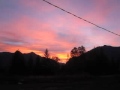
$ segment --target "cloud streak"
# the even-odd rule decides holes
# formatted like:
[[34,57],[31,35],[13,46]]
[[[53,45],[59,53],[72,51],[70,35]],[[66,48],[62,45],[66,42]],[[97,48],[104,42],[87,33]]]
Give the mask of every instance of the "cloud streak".
[[[0,10],[3,14],[0,14],[0,51],[5,51],[16,52],[14,51],[18,49],[24,52],[29,52],[33,51],[38,54],[43,55],[43,53],[46,48],[50,51],[51,55],[57,56],[61,57],[61,59],[65,60],[65,58],[69,58],[67,56],[72,48],[76,46],[77,47],[83,45],[85,46],[87,50],[89,50],[97,46],[106,45],[104,44],[108,45],[119,46],[120,44],[119,37],[111,34],[96,27],[90,24],[68,14],[64,12],[49,5],[41,0],[30,0],[32,1],[26,0],[18,0],[18,2],[14,2],[14,0],[11,0],[11,2],[4,0],[5,1],[2,0],[0,4]],[[118,11],[120,8],[119,4],[120,2],[117,0],[73,0],[62,0],[58,1],[54,0],[47,0],[69,11],[73,12],[73,13],[101,26],[117,33],[120,33],[120,27],[119,25],[120,21],[119,17],[120,13]]]

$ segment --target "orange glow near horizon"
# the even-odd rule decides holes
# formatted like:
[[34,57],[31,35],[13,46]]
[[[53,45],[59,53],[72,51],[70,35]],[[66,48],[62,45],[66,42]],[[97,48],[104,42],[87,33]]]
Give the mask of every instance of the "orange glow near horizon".
[[[95,26],[88,23],[84,21],[66,13],[48,4],[41,0],[2,0],[0,4],[0,9],[1,13],[0,14],[0,52],[14,52],[19,49],[22,53],[26,53],[33,52],[41,56],[45,56],[43,54],[45,49],[47,48],[50,52],[51,57],[56,56],[60,58],[62,60],[59,62],[66,62],[70,56],[67,54],[69,54],[71,49],[83,45],[86,49],[88,51],[94,48],[94,47],[106,45],[116,46],[120,46],[120,42],[119,37],[107,32],[100,29]],[[47,0],[54,4],[79,16],[97,25],[112,31],[113,32],[120,34],[120,20],[119,15],[120,17],[120,12],[118,12],[120,8],[120,1],[118,0]]]
[[[44,57],[44,50],[42,53],[42,51],[27,49],[29,48],[19,47],[10,47],[6,48],[9,49],[5,51],[13,53],[17,50],[18,50],[22,53],[28,53],[33,52],[38,55]],[[64,63],[66,63],[68,61],[69,57],[68,58],[67,53],[59,53],[51,54],[50,52],[50,58],[54,57],[52,56],[56,56],[61,59],[60,60],[59,62]]]

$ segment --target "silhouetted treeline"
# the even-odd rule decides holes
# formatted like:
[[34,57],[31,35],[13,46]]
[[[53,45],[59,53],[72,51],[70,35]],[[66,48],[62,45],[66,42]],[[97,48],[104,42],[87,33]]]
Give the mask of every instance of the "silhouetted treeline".
[[73,57],[69,59],[69,60],[66,64],[58,63],[57,61],[47,58],[39,56],[32,52],[27,54],[24,54],[19,51],[14,52],[16,53],[2,52],[0,54],[0,72],[1,74],[14,75],[51,75],[70,74],[68,75],[77,74],[81,74],[85,73],[94,75],[98,75],[115,74],[119,74],[120,72],[120,47],[102,46],[103,47],[98,47],[91,50],[85,53],[84,53],[77,57]]

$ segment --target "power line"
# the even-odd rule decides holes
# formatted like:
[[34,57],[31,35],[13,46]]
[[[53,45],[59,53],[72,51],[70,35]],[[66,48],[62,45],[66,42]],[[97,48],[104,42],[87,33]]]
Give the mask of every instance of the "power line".
[[98,25],[87,20],[72,13],[60,7],[49,2],[45,0],[42,0],[45,2],[61,10],[67,13],[72,15],[73,16],[83,20],[84,21],[93,25],[101,29],[106,31],[115,35],[120,36],[120,35],[116,33],[106,29]]

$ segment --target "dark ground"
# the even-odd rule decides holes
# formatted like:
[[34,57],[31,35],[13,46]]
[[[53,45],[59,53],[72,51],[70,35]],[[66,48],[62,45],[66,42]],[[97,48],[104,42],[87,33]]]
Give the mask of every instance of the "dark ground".
[[8,76],[10,77],[2,76],[0,78],[0,90],[120,90],[120,75],[113,75],[101,76],[97,76],[81,75],[74,75],[70,76],[70,75],[68,76],[64,75],[62,76],[35,76],[37,77],[33,76],[26,77],[16,76]]

